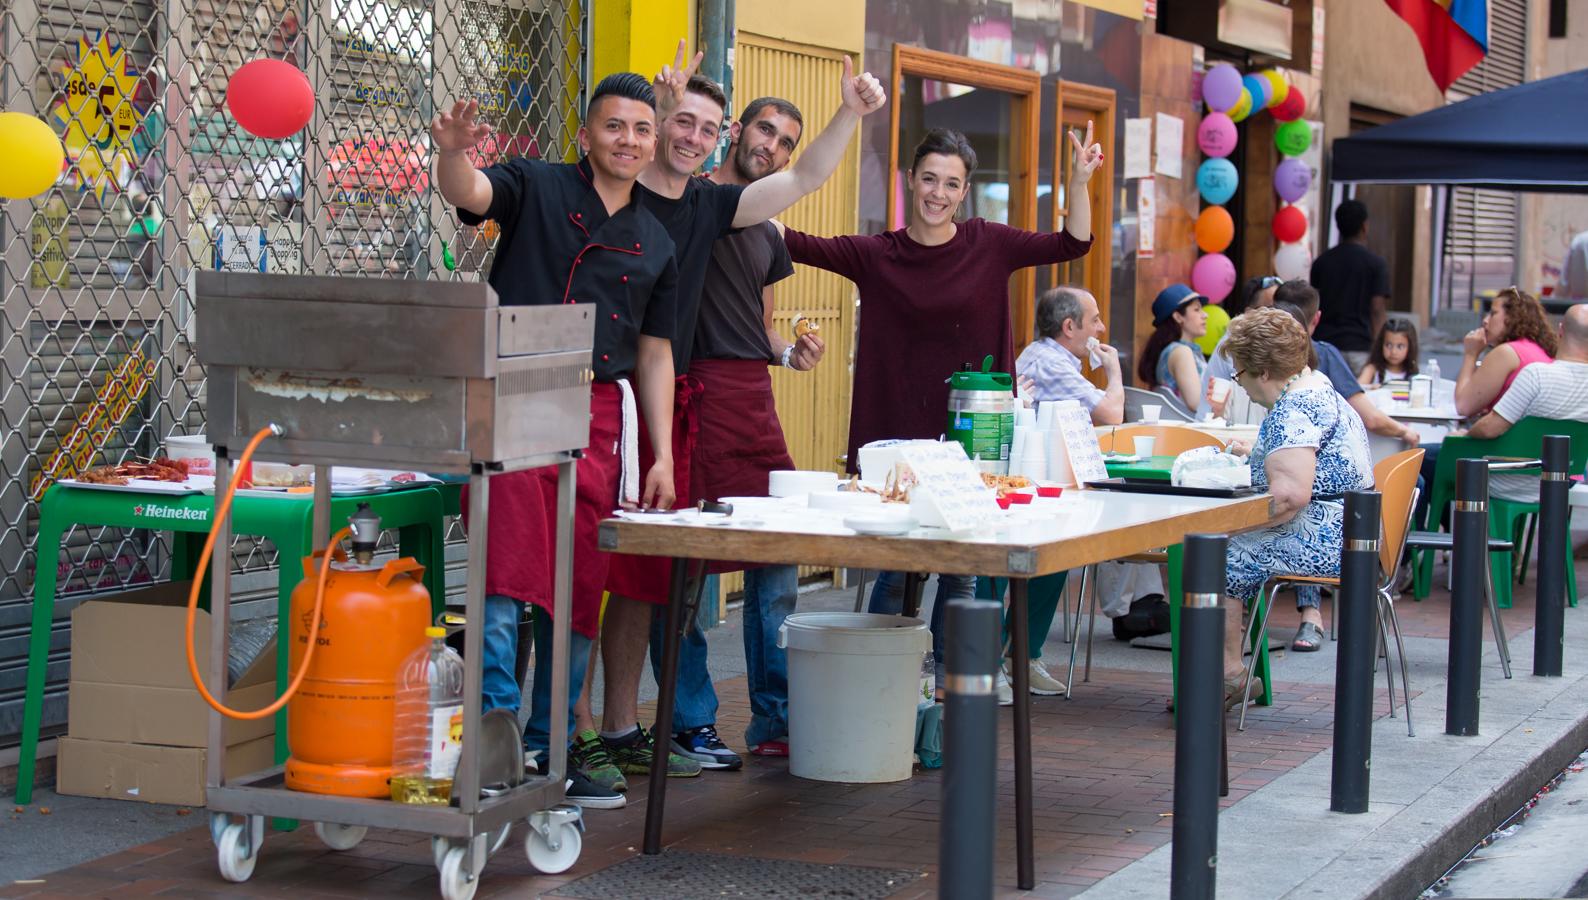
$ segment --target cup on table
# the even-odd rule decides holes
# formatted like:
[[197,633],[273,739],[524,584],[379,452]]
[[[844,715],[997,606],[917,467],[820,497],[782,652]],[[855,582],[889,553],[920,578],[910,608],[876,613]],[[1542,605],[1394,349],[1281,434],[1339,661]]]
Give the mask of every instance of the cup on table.
[[1154,456],[1156,437],[1134,437],[1134,449],[1135,455],[1143,459]]
[[1160,419],[1162,407],[1159,405],[1145,405],[1141,407],[1141,420],[1146,423],[1158,423]]
[[1210,396],[1212,401],[1218,403],[1223,403],[1227,401],[1234,385],[1232,380],[1221,378],[1213,378],[1211,384]]

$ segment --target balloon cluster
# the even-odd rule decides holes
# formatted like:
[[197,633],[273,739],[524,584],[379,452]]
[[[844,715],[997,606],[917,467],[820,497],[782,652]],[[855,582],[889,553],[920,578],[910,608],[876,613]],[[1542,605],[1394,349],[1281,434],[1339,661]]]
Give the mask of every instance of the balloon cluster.
[[1203,97],[1210,110],[1197,129],[1198,144],[1207,158],[1197,170],[1197,187],[1207,205],[1198,218],[1194,235],[1203,254],[1192,270],[1192,287],[1214,302],[1219,302],[1234,288],[1235,266],[1224,253],[1233,239],[1234,223],[1224,205],[1233,197],[1238,186],[1238,172],[1228,158],[1237,143],[1236,124],[1266,109],[1280,124],[1275,133],[1275,145],[1284,158],[1274,174],[1275,189],[1285,204],[1275,214],[1271,228],[1280,246],[1274,257],[1275,273],[1286,279],[1306,276],[1311,256],[1302,242],[1310,225],[1305,210],[1295,205],[1311,187],[1312,171],[1299,157],[1312,145],[1312,126],[1301,118],[1307,108],[1302,91],[1292,86],[1279,71],[1271,69],[1243,76],[1233,65],[1214,65],[1203,78]]

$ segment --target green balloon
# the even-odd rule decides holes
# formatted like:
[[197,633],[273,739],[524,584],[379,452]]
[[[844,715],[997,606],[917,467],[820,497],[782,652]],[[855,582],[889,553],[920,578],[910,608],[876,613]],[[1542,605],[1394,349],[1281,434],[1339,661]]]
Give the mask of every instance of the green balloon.
[[1280,125],[1275,132],[1275,144],[1281,154],[1288,157],[1295,157],[1301,155],[1310,147],[1312,140],[1312,132],[1310,123],[1304,120],[1294,120]]

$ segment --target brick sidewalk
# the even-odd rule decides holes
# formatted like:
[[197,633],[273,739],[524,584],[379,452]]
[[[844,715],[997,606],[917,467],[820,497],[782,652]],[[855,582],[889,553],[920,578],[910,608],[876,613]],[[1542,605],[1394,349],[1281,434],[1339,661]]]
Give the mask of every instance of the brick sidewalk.
[[[1031,897],[1069,897],[1170,841],[1174,733],[1164,705],[1169,683],[1165,674],[1098,668],[1090,684],[1078,685],[1074,699],[1032,698],[1037,886]],[[810,782],[789,776],[785,761],[746,757],[745,770],[670,782],[666,846],[709,853],[910,870],[927,874],[894,896],[934,897],[941,772],[918,770],[912,780],[900,784],[853,786]],[[374,831],[360,847],[344,854],[326,850],[306,827],[293,834],[268,833],[253,880],[239,886],[221,881],[206,828],[195,829],[44,877],[42,883],[0,887],[0,897],[168,896],[435,897],[438,886],[426,836]],[[1231,804],[1330,747],[1332,684],[1280,682],[1271,708],[1253,708],[1245,733],[1230,731]],[[624,811],[587,811],[583,854],[574,869],[557,878],[538,875],[527,865],[518,840],[511,843],[487,865],[478,896],[555,897],[560,886],[637,855],[645,809],[645,780],[636,779]],[[1015,892],[1011,715],[1001,710],[997,881],[1001,895]],[[1440,638],[1446,631],[1448,595],[1437,580],[1433,597],[1419,604],[1404,596],[1398,606],[1407,634]],[[734,744],[750,718],[742,677],[719,682],[721,733]],[[1533,582],[1516,590],[1517,609],[1505,612],[1507,630],[1515,633],[1531,626]],[[1292,605],[1281,601],[1273,611],[1273,635],[1286,639],[1297,623]],[[1387,713],[1387,698],[1379,682],[1376,715]]]

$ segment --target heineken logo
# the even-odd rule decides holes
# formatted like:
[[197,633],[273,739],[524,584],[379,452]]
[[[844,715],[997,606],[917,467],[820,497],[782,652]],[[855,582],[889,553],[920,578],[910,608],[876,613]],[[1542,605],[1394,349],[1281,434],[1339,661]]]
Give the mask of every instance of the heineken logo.
[[203,521],[208,519],[210,512],[206,509],[148,503],[133,507],[133,513],[135,517],[172,521]]

